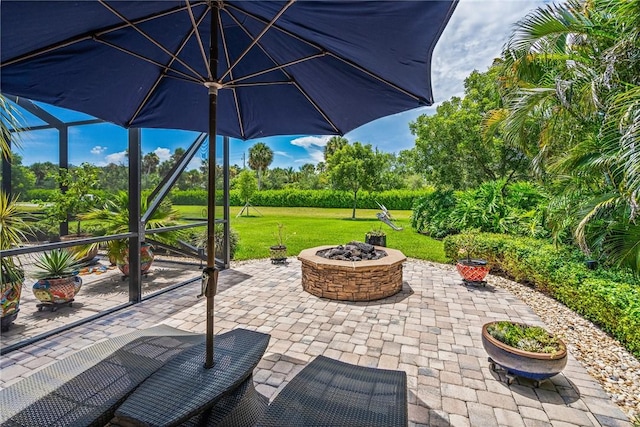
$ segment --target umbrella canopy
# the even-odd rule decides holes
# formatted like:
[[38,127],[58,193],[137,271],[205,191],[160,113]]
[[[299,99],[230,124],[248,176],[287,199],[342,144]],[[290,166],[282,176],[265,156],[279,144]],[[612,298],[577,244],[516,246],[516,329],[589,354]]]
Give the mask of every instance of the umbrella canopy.
[[213,22],[218,27],[217,70],[209,72],[210,36],[212,25],[210,1],[20,1],[3,0],[1,6],[1,92],[84,112],[125,127],[182,129],[209,132],[208,85],[215,84],[218,88],[217,134],[246,139],[286,134],[343,134],[373,119],[433,103],[429,69],[432,51],[455,6],[455,1],[224,1],[212,2],[220,8]]
[[[430,76],[431,54],[455,7],[457,0],[439,1],[187,1],[5,1],[0,4],[0,36],[3,42],[0,57],[0,91],[80,111],[125,127],[186,129],[246,139],[284,134],[342,134],[377,118],[433,103]],[[204,367],[213,366],[213,300],[217,279],[214,254],[215,167],[209,167],[209,186],[207,264],[202,282],[207,298],[207,353]],[[210,138],[209,159],[215,159],[215,138]]]

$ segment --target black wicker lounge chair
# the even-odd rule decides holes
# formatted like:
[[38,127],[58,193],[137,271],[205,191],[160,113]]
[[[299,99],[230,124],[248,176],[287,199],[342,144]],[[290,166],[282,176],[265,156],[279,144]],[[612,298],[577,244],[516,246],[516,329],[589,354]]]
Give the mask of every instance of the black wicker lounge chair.
[[281,391],[269,406],[265,414],[256,425],[274,427],[346,427],[351,426],[374,427],[408,426],[407,381],[405,372],[362,367],[338,361],[323,356],[319,356],[300,372]]
[[169,360],[186,349],[205,340],[203,336],[162,325],[138,331],[101,342],[58,361],[25,379],[0,391],[0,425],[5,426],[37,427],[68,426],[104,426],[112,417],[116,408],[137,386]]
[[171,360],[139,386],[116,411],[111,424],[121,426],[170,426],[183,425],[252,426],[264,412],[267,402],[254,388],[252,376],[254,370],[266,350],[270,335],[243,329],[237,329],[215,337],[214,366],[208,370],[204,368],[205,351],[204,342],[185,351]]

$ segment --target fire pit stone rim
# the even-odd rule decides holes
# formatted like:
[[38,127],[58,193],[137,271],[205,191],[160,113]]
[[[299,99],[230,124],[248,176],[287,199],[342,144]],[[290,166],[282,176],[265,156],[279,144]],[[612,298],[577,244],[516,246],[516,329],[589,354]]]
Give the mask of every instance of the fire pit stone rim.
[[351,261],[335,260],[322,257],[315,254],[319,251],[337,247],[339,245],[325,245],[306,249],[301,251],[297,258],[301,261],[310,262],[316,264],[330,265],[346,267],[352,267],[356,269],[359,267],[382,266],[392,265],[406,261],[406,257],[401,251],[379,246],[374,246],[378,250],[384,250],[387,254],[387,256],[374,260]]

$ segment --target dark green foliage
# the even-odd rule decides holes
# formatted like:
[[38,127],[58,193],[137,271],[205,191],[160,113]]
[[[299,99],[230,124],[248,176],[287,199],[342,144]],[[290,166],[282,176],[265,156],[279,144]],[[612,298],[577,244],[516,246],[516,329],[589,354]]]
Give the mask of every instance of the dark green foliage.
[[456,202],[455,194],[452,190],[437,190],[417,200],[414,206],[411,221],[411,226],[418,231],[435,238],[441,238],[459,231],[453,225],[450,220],[450,216]]
[[[565,246],[555,246],[543,240],[494,234],[480,234],[477,238],[474,252],[477,256],[489,261],[493,273],[502,274],[519,282],[534,286],[538,290],[548,294],[583,316],[592,321],[619,340],[628,350],[638,356],[640,355],[640,285],[634,276],[621,270],[587,269],[585,263],[586,257],[576,248]],[[458,234],[444,238],[444,247],[446,256],[453,260],[457,258],[461,240]]]
[[413,209],[412,226],[417,230],[438,239],[461,230],[473,228],[485,232],[507,233],[524,236],[543,236],[547,234],[543,228],[543,214],[546,198],[538,187],[528,182],[518,182],[507,184],[503,180],[483,183],[477,188],[456,192],[449,190],[438,190],[418,200]]
[[[345,208],[351,208],[353,201],[352,194],[346,191],[328,190],[310,190],[287,189],[283,190],[264,190],[255,192],[251,198],[251,204],[255,206],[294,207]],[[415,200],[425,195],[425,191],[415,190],[391,190],[380,192],[371,192],[361,191],[358,196],[358,208],[367,209],[379,209],[377,202],[392,210],[411,210]],[[207,192],[203,190],[188,190],[184,191],[171,191],[170,198],[175,205],[194,205],[207,206]],[[245,202],[241,199],[239,190],[230,190],[230,206],[243,206]]]
[[78,260],[74,254],[66,249],[55,249],[49,252],[43,252],[35,263],[36,271],[32,273],[32,276],[37,279],[49,279],[69,277],[76,273],[80,266]]
[[500,321],[488,327],[487,332],[493,337],[499,341],[510,346],[524,351],[553,354],[562,350],[562,346],[557,338],[547,332],[544,328],[513,323],[508,321]]
[[[203,228],[196,231],[192,231],[187,237],[190,242],[197,247],[202,248],[206,248],[207,244],[207,228]],[[216,224],[214,232],[214,240],[216,257],[221,258],[222,256],[222,246],[224,243],[224,228],[223,224]],[[239,235],[235,229],[230,228],[229,243],[230,259],[234,259],[235,254],[237,250],[239,241]]]

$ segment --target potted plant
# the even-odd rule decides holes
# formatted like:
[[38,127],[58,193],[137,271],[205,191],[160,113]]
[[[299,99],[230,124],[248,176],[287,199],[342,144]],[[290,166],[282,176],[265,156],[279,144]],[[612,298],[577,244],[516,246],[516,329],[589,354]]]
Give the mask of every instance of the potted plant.
[[37,305],[40,312],[43,307],[49,306],[54,312],[59,304],[71,304],[82,285],[82,279],[77,275],[80,264],[72,252],[65,249],[55,249],[49,252],[45,252],[36,260],[35,265],[36,269],[32,276],[38,280],[32,287],[34,295],[41,303]]
[[[0,328],[5,333],[18,316],[21,293],[24,277],[24,272],[19,257],[2,257],[0,261],[0,297],[1,315]],[[0,190],[0,250],[7,250],[16,247],[26,240],[26,234],[31,232],[30,227],[24,222],[25,216],[18,208],[17,197],[10,197],[4,192]]]
[[[129,232],[129,194],[122,191],[115,194],[111,200],[106,201],[100,209],[94,209],[80,217],[84,220],[92,220],[98,222],[102,228],[103,234],[110,235]],[[128,243],[126,239],[107,241],[107,254],[112,264],[116,264],[125,276],[129,275]],[[178,213],[174,210],[169,202],[163,201],[153,213],[146,223],[146,229],[159,228],[177,224]],[[142,273],[147,273],[152,264],[154,258],[153,247],[148,243],[142,242],[140,256]],[[168,244],[175,244],[180,232],[173,231],[154,234],[153,238]],[[144,193],[141,202],[141,211],[145,212],[149,205]]]
[[483,283],[484,279],[488,273],[490,269],[486,260],[472,258],[472,254],[477,248],[477,230],[467,230],[461,234],[460,247],[458,253],[466,258],[457,259],[456,267],[463,280],[468,283]]
[[281,223],[277,223],[277,231],[274,235],[276,238],[276,245],[270,246],[270,259],[273,264],[285,263],[287,258],[287,248],[285,244],[285,238],[283,234],[284,225]]
[[369,230],[365,235],[365,243],[367,243],[375,246],[379,246],[386,247],[386,233],[380,228],[376,229]]
[[482,330],[482,344],[489,357],[490,368],[496,371],[496,364],[507,370],[507,383],[511,384],[516,375],[534,380],[537,387],[542,380],[547,379],[561,372],[567,364],[567,353],[566,346],[562,340],[551,334],[543,328],[509,321],[495,321],[484,324]]

